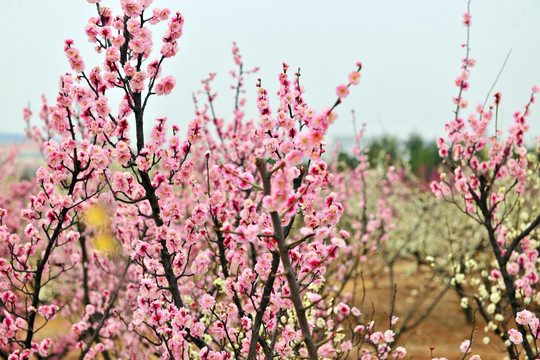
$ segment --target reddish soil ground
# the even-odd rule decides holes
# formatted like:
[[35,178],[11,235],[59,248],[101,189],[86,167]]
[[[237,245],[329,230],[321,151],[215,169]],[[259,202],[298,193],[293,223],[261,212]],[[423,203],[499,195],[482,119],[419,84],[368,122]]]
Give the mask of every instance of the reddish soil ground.
[[[467,322],[465,314],[460,305],[460,298],[454,290],[450,289],[446,291],[441,299],[433,309],[429,316],[415,328],[409,331],[399,339],[398,344],[406,347],[408,353],[405,359],[431,359],[431,357],[445,357],[450,360],[463,358],[463,354],[459,347],[463,340],[470,339],[473,324]],[[416,299],[415,293],[427,279],[430,273],[429,269],[417,268],[415,263],[402,261],[395,266],[395,280],[398,285],[394,312],[400,319],[397,324],[398,328]],[[375,318],[382,326],[387,328],[389,314],[391,309],[389,272],[387,268],[376,266],[371,269],[371,274],[365,276],[365,288],[366,296],[363,307],[365,313],[375,307]],[[478,315],[476,319],[472,352],[464,358],[468,360],[472,354],[479,354],[483,360],[503,360],[507,355],[502,342],[492,331],[488,334],[484,332],[485,323]],[[414,311],[414,317],[424,314],[430,300],[419,311]],[[425,295],[430,299],[437,295],[439,291],[433,291]],[[490,339],[489,345],[485,345],[482,340],[487,335]],[[433,355],[431,355],[430,345],[434,347]]]

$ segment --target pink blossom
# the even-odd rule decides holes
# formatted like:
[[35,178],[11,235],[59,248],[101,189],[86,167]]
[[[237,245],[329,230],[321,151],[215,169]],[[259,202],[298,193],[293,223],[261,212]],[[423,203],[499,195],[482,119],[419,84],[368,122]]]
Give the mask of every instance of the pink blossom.
[[208,311],[214,306],[216,302],[214,298],[210,295],[206,294],[204,294],[201,298],[199,303],[202,308],[207,311]]
[[290,152],[289,152],[286,157],[286,162],[291,165],[296,165],[302,162],[302,161],[304,154],[302,151],[298,150],[294,150]]
[[471,25],[471,14],[469,13],[464,13],[463,16],[463,24],[468,27]]
[[507,266],[507,269],[509,274],[514,276],[518,274],[520,269],[520,267],[518,263],[514,262],[509,262]]
[[404,358],[407,353],[407,351],[404,347],[400,346],[395,349],[394,355],[397,359],[401,359]]
[[237,178],[238,182],[238,185],[239,189],[243,190],[247,190],[251,188],[252,188],[251,182],[252,183],[254,182],[254,178],[252,174],[248,172],[244,172],[244,173],[240,175],[240,178]]
[[514,344],[517,345],[522,343],[523,342],[523,338],[522,334],[518,330],[512,329],[511,328],[508,332],[510,341]]
[[346,242],[341,238],[335,237],[331,239],[332,244],[337,247],[340,248],[344,248],[346,246]]
[[357,325],[353,330],[353,332],[358,333],[356,332],[361,332],[365,330],[365,326],[361,325]]
[[340,313],[344,315],[348,315],[350,313],[350,309],[349,306],[342,302],[341,302],[336,306],[335,310]]
[[319,347],[317,352],[319,356],[323,357],[327,357],[331,358],[332,357],[336,354],[336,350],[335,349],[330,342],[325,344]]
[[161,49],[160,52],[162,55],[168,58],[172,57],[176,55],[178,51],[178,46],[177,42],[167,42],[163,44]]
[[346,352],[351,350],[352,348],[352,343],[349,339],[348,341],[344,341],[340,346],[340,350],[343,352]]
[[464,353],[465,353],[469,350],[470,344],[470,340],[465,340],[461,343],[460,348],[460,350]]
[[166,95],[170,94],[174,87],[176,83],[175,79],[171,76],[167,76],[163,78],[162,78],[156,86],[156,94],[159,95]]
[[369,336],[369,340],[374,344],[378,344],[383,341],[384,341],[384,337],[383,333],[378,331],[379,332],[375,332]]
[[389,343],[392,343],[394,340],[395,333],[391,330],[386,330],[384,333],[384,340]]
[[134,17],[139,16],[143,9],[143,7],[140,1],[136,0],[121,0],[120,2],[121,6],[124,11],[126,15],[133,18]]
[[38,312],[46,319],[53,319],[56,315],[57,311],[59,310],[58,306],[54,305],[43,305],[38,308]]
[[359,72],[355,71],[354,71],[349,74],[349,81],[352,85],[356,85],[359,83],[360,79],[361,76]]
[[337,96],[341,99],[342,99],[348,96],[349,92],[348,86],[341,84],[343,85],[339,85],[336,89]]
[[533,313],[527,310],[525,310],[518,312],[516,315],[516,322],[521,325],[529,325],[535,316]]

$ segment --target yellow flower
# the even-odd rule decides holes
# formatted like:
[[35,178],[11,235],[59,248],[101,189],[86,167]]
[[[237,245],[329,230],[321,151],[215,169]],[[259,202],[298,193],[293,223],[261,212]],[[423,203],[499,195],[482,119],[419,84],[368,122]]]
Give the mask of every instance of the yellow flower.
[[107,233],[97,235],[94,239],[94,248],[99,251],[106,254],[110,254],[115,253],[118,249],[118,244],[115,238],[111,235]]
[[98,227],[103,227],[107,225],[109,221],[108,217],[109,215],[107,211],[104,206],[98,204],[87,210],[85,218],[85,222],[93,226]]

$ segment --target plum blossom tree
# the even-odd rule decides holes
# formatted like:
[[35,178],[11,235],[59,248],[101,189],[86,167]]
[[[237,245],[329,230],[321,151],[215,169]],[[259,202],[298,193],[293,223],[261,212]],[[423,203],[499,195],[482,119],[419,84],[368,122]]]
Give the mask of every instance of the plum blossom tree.
[[[432,190],[439,197],[457,205],[459,209],[483,227],[489,244],[489,260],[484,262],[479,276],[473,276],[470,280],[472,292],[462,291],[463,300],[473,299],[479,313],[488,324],[487,329],[493,331],[504,341],[510,358],[518,358],[522,352],[529,359],[538,358],[538,319],[527,309],[533,309],[539,302],[537,265],[540,218],[538,207],[538,185],[540,181],[538,147],[527,149],[525,141],[529,126],[526,122],[539,87],[534,86],[530,97],[523,110],[514,113],[514,122],[505,134],[498,127],[498,110],[501,100],[501,92],[495,93],[492,105],[481,104],[464,120],[461,114],[468,104],[463,93],[468,89],[470,69],[475,65],[475,60],[469,57],[469,42],[464,45],[466,52],[460,75],[454,80],[460,92],[454,100],[456,107],[454,120],[445,125],[448,139],[438,138],[439,153],[444,159],[445,169],[441,174],[441,181],[432,183]],[[472,254],[466,269],[456,265],[454,282],[464,284],[478,263]],[[466,13],[463,21],[468,33],[471,22],[471,15]],[[514,318],[517,329],[513,328]]]
[[[327,189],[333,177],[321,156],[325,151],[324,136],[337,115],[334,111],[360,78],[361,63],[349,76],[349,82],[337,87],[338,98],[331,107],[317,111],[306,104],[299,70],[292,76],[286,63],[279,78],[278,102],[273,109],[260,79],[257,85],[257,105],[260,121],[244,120],[244,80],[252,71],[245,71],[238,47],[233,45],[233,56],[238,69],[234,74],[236,95],[232,122],[227,123],[214,112],[213,73],[204,82],[202,107],[197,98],[195,116],[182,140],[177,125],[170,128],[166,117],[156,118],[150,133],[144,133],[149,120],[146,112],[152,97],[170,94],[176,85],[174,77],[162,74],[162,64],[177,53],[184,22],[182,14],[151,7],[152,0],[120,0],[122,14],[116,15],[97,0],[87,0],[96,4],[97,13],[84,28],[104,63],[88,69],[73,40],[66,40],[64,50],[73,72],[61,77],[59,92],[53,105],[44,102],[40,115],[45,127],[29,127],[29,135],[41,144],[47,163],[37,170],[35,187],[21,216],[3,202],[0,232],[0,358],[11,359],[78,357],[82,359],[105,358],[147,358],[254,359],[279,357],[346,358],[354,349],[365,358],[403,357],[407,351],[394,345],[393,330],[376,331],[374,322],[365,323],[362,313],[327,285],[327,266],[351,245],[337,226],[343,207]],[[151,26],[164,22],[168,23],[160,44],[155,44]],[[67,332],[47,333],[58,322],[67,327]],[[113,106],[111,94],[120,94],[121,100]],[[32,114],[28,108],[23,115],[28,122]],[[18,218],[13,226],[7,217]]]

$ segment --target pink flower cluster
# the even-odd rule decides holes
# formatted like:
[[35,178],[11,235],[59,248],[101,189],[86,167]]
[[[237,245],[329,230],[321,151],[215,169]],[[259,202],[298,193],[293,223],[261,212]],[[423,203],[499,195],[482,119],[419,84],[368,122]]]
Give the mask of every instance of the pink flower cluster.
[[360,76],[360,71],[362,67],[362,65],[359,61],[357,64],[358,70],[354,71],[349,74],[349,83],[346,85],[339,85],[336,89],[336,93],[339,99],[343,99],[347,97],[349,93],[349,87],[352,85],[356,85],[359,83],[361,75]]
[[[445,125],[448,139],[438,138],[439,153],[444,159],[445,170],[440,174],[440,180],[432,183],[431,188],[437,197],[453,202],[485,228],[491,250],[490,267],[483,271],[489,282],[482,286],[492,286],[488,304],[486,304],[488,296],[481,293],[474,296],[482,310],[486,321],[502,322],[500,327],[496,324],[500,338],[515,345],[521,344],[528,358],[536,357],[534,349],[538,331],[538,318],[528,310],[520,310],[539,299],[538,288],[539,276],[537,267],[538,253],[535,232],[540,223],[536,202],[528,200],[535,194],[535,174],[537,167],[536,154],[525,146],[525,136],[529,129],[527,122],[538,87],[534,86],[531,94],[522,111],[514,112],[514,122],[509,127],[506,135],[497,126],[502,95],[499,91],[493,95],[493,103],[487,108],[481,104],[465,119],[461,114],[468,104],[462,95],[469,87],[469,68],[475,65],[475,61],[469,58],[469,44],[465,44],[467,55],[463,62],[460,74],[455,81],[460,93],[453,99],[456,106],[454,119]],[[517,329],[506,330],[511,326],[504,319],[508,310],[517,322]],[[519,351],[511,345],[507,345],[510,357],[518,357]],[[464,15],[464,25],[470,27],[470,13]],[[512,207],[520,201],[519,211]],[[496,311],[500,313],[490,317]]]
[[84,62],[80,56],[80,54],[79,50],[73,47],[72,48],[73,42],[73,40],[66,40],[64,50],[68,59],[70,63],[71,68],[76,72],[79,73],[83,71],[84,71],[85,67]]
[[[279,81],[278,105],[271,111],[267,92],[259,81],[258,96],[259,122],[243,120],[243,77],[256,71],[244,72],[239,48],[233,45],[233,57],[240,70],[234,73],[237,95],[233,124],[227,124],[215,115],[212,103],[217,95],[211,91],[212,74],[203,84],[208,103],[198,108],[183,140],[176,125],[170,138],[166,117],[157,118],[147,135],[145,111],[149,96],[170,94],[176,84],[173,76],[161,76],[162,62],[176,54],[184,23],[183,15],[164,9],[150,10],[151,0],[120,0],[122,14],[114,15],[112,10],[99,4],[97,16],[90,19],[84,31],[103,58],[103,65],[86,70],[78,50],[67,40],[65,51],[74,73],[63,76],[55,105],[43,105],[44,133],[37,129],[28,132],[43,145],[46,162],[38,171],[29,203],[20,219],[11,214],[13,205],[1,210],[0,284],[1,306],[5,310],[0,327],[0,350],[14,359],[37,355],[55,357],[72,351],[87,359],[107,356],[140,358],[149,353],[162,353],[164,359],[198,357],[206,359],[272,356],[288,357],[346,354],[352,350],[353,342],[334,335],[343,331],[342,322],[351,315],[360,324],[360,311],[347,305],[345,296],[335,309],[322,286],[330,264],[348,247],[348,234],[336,226],[344,209],[337,196],[327,189],[334,178],[322,156],[325,151],[325,135],[336,116],[329,107],[317,112],[304,101],[299,71],[291,78],[285,63]],[[57,317],[74,320],[70,332],[39,342],[40,325]],[[393,353],[393,330],[377,333],[370,324],[366,333],[380,357]],[[152,25],[169,20],[158,57],[153,59]],[[124,94],[115,107],[109,97],[111,88]],[[330,335],[315,324],[318,319],[335,328]],[[325,344],[314,350],[314,337],[327,337]],[[349,75],[350,85],[359,83],[359,69]],[[46,285],[54,282],[56,291],[47,299]],[[394,356],[403,357],[406,350],[397,348]],[[28,122],[32,112],[26,110],[24,115]],[[217,137],[213,136],[209,126],[214,125]],[[308,309],[302,301],[314,302]]]

